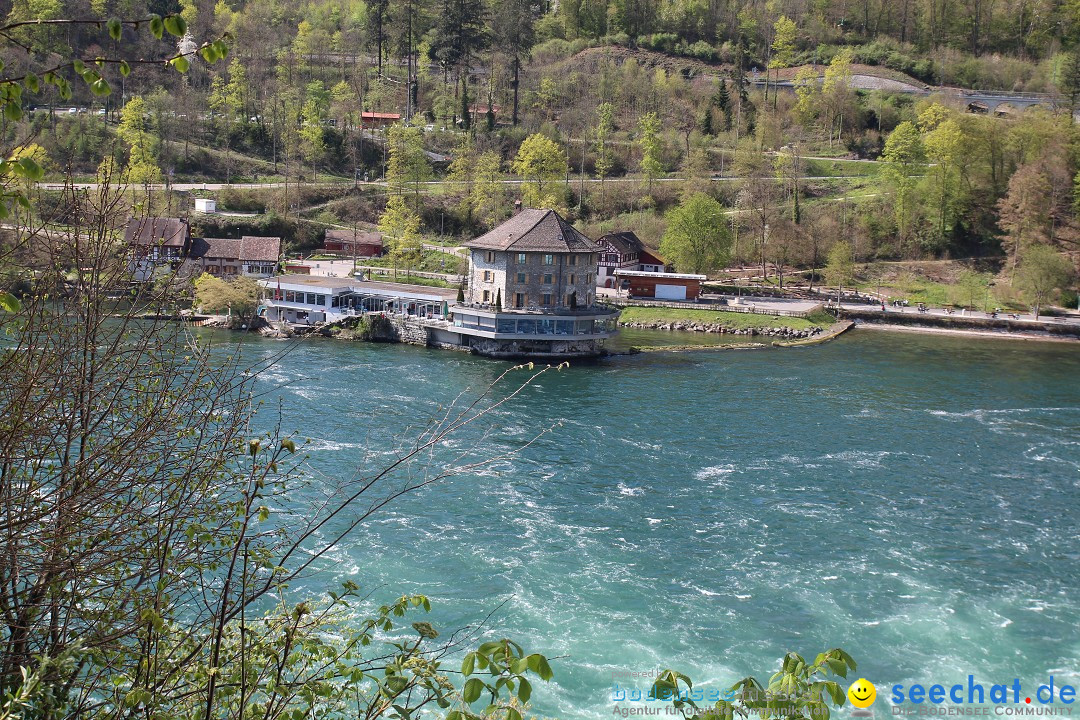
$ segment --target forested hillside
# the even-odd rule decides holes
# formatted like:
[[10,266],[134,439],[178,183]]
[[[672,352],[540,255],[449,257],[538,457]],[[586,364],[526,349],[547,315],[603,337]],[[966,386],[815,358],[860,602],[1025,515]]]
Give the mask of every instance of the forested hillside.
[[[2,55],[8,79],[47,69],[56,52],[71,48],[88,63],[99,57],[151,61],[221,36],[231,49],[226,59],[210,65],[196,57],[187,72],[136,63],[128,76],[112,61],[99,69],[112,93],[95,95],[94,86],[75,82],[68,100],[51,84],[23,97],[24,116],[4,118],[5,144],[40,160],[50,175],[92,179],[106,155],[136,183],[199,181],[286,182],[293,188],[227,193],[224,204],[258,211],[297,248],[310,247],[318,237],[310,223],[382,223],[392,238],[417,217],[419,234],[467,235],[490,226],[511,212],[514,199],[559,206],[590,232],[627,227],[659,246],[670,210],[698,191],[720,202],[730,259],[776,268],[819,265],[838,238],[850,243],[856,260],[973,256],[1005,258],[1012,268],[1026,247],[1044,245],[1075,253],[1077,232],[1073,195],[1079,148],[1072,115],[1080,92],[1080,3],[1061,0],[785,0],[718,2],[687,0],[384,0],[181,2],[22,0],[4,8],[9,21]],[[177,11],[187,22],[179,45],[124,25],[114,37],[94,23],[17,25],[23,20],[134,19]],[[1031,108],[1013,102],[990,108],[969,101],[953,87],[1042,94]],[[401,115],[401,127],[389,131],[374,113]],[[337,192],[292,187],[337,180]]]

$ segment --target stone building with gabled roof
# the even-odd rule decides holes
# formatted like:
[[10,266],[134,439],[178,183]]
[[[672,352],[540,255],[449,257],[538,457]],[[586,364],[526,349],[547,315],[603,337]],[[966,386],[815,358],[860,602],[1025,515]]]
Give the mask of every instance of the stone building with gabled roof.
[[595,281],[599,246],[551,209],[526,209],[490,231],[464,244],[470,254],[468,285],[464,302],[453,307],[453,331],[461,335],[464,343],[480,354],[502,357],[564,357],[601,354],[604,340],[614,333],[617,311],[596,304]]
[[493,305],[497,302],[504,308],[541,310],[572,309],[591,306],[595,299],[595,278],[598,250],[596,243],[585,236],[554,211],[526,209],[487,233],[463,244],[470,252],[470,263],[467,302],[474,305]]

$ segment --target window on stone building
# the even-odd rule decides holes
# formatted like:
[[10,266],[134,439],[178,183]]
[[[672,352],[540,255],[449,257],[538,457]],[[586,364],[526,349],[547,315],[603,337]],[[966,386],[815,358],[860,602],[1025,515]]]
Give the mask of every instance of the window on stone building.
[[552,303],[552,296],[549,292],[542,295],[542,306],[550,306]]
[[543,283],[546,284],[552,284],[553,280],[553,275],[550,273],[545,273],[543,277]]
[[495,262],[495,253],[492,251],[487,251],[486,256],[486,262],[491,263]]
[[491,300],[491,292],[488,290],[484,290],[482,294],[482,299],[484,303],[489,303]]
[[543,264],[548,265],[554,265],[554,254],[544,254],[543,259]]
[[517,253],[517,262],[519,265],[523,265],[527,263],[527,257],[525,253]]
[[522,284],[526,282],[526,273],[522,272],[518,272],[520,273],[517,273],[517,282]]
[[484,282],[492,282],[494,279],[494,272],[486,269],[483,273],[483,278]]
[[576,284],[576,275],[572,273],[569,276],[569,284],[573,285]]
[[517,308],[523,308],[525,305],[525,293],[515,293],[514,300],[514,306]]

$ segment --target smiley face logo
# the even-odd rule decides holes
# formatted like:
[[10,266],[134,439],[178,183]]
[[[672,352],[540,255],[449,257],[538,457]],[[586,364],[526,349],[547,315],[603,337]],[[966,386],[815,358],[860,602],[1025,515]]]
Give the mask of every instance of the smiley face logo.
[[855,707],[864,709],[873,704],[876,698],[876,690],[875,686],[864,678],[861,678],[849,687],[847,694],[850,701]]

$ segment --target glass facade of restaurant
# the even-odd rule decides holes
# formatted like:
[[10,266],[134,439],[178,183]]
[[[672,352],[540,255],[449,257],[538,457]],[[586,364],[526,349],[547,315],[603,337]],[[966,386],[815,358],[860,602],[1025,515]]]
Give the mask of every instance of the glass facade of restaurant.
[[526,316],[502,316],[492,317],[472,315],[458,311],[454,315],[454,327],[466,329],[474,329],[501,334],[514,335],[566,336],[602,334],[614,332],[616,328],[616,319],[612,316],[590,317]]

